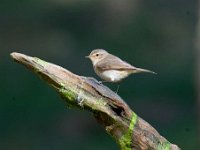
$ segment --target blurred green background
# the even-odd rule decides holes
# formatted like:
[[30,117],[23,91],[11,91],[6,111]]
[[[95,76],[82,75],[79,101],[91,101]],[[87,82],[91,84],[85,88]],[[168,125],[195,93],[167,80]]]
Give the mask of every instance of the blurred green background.
[[[199,150],[199,145],[198,140],[197,93],[195,77],[195,49],[194,42],[196,35],[195,29],[197,22],[197,1],[193,0],[189,1],[184,1],[178,0],[170,1],[156,0],[152,1],[136,0],[57,0],[0,0],[0,7],[0,109],[0,150],[64,150],[68,149],[77,150],[108,150],[119,149],[116,143],[112,139],[96,121],[89,112],[72,109],[67,109],[64,103],[58,94],[44,82],[40,80],[37,76],[22,66],[13,62],[8,54],[14,51],[37,57],[62,66],[77,74],[87,76],[93,76],[98,79],[93,70],[91,62],[83,57],[89,54],[92,49],[99,48],[103,48],[136,66],[152,70],[158,73],[158,75],[144,74],[138,74],[125,79],[120,85],[119,94],[130,106],[137,114],[148,122],[157,129],[160,134],[183,149],[190,150]],[[115,90],[118,85],[106,83],[111,89]]]

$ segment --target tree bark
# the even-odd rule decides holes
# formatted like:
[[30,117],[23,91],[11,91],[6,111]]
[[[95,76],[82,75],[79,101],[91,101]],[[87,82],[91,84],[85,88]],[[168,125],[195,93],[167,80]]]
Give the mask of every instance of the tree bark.
[[16,61],[26,66],[26,67],[34,72],[55,89],[62,97],[69,106],[89,111],[93,114],[98,123],[102,125],[105,129],[107,133],[113,137],[119,145],[122,150],[179,150],[178,146],[172,144],[158,133],[152,126],[141,118],[134,112],[132,111],[122,98],[105,86],[93,78],[80,76],[76,75],[69,71],[57,65],[47,62],[35,57],[26,56],[26,55],[18,53],[11,53],[11,57]]

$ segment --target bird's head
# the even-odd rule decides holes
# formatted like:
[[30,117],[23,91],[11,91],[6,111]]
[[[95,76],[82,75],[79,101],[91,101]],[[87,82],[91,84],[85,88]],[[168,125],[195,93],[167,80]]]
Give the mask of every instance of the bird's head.
[[85,57],[88,58],[92,61],[93,65],[94,65],[100,61],[101,60],[105,58],[109,53],[106,51],[102,49],[94,49],[96,50],[92,50],[90,54],[88,54],[90,55]]

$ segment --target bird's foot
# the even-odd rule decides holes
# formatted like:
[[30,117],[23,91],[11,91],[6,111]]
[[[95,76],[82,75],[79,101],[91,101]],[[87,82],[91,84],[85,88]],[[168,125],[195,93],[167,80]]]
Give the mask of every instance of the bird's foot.
[[115,93],[117,94],[119,90],[120,85],[118,85],[116,90]]

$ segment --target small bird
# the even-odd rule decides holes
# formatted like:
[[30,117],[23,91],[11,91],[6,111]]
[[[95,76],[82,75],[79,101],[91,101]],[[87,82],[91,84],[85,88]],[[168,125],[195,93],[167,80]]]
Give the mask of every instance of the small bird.
[[120,58],[109,53],[105,50],[101,49],[94,49],[96,50],[92,50],[88,57],[87,55],[86,58],[89,58],[92,62],[95,73],[102,79],[107,82],[118,82],[125,78],[131,74],[137,73],[141,73],[143,72],[156,74],[155,72],[148,70],[140,68],[135,67],[124,61],[120,59]]

